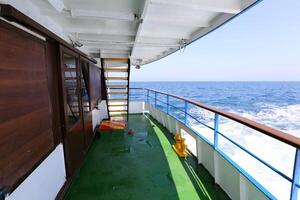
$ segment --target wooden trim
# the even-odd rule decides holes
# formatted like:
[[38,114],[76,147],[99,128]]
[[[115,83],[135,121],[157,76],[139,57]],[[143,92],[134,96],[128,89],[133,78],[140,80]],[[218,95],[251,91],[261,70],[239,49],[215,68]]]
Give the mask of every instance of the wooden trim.
[[[0,25],[4,27],[9,30],[13,31],[17,33],[19,33],[26,38],[33,40],[42,44],[45,44],[45,40],[43,40],[29,33],[28,32],[21,29],[9,23],[2,20],[0,20]],[[0,3],[0,7],[1,9],[1,4]],[[1,14],[0,12],[0,16],[1,18]],[[1,10],[0,11],[1,13]]]
[[45,27],[35,21],[18,10],[12,6],[10,5],[4,4],[0,4],[0,16],[10,21],[16,22],[31,30],[32,30],[40,34],[49,38],[50,39],[58,41],[59,43],[72,50],[80,54],[84,57],[90,61],[94,63],[97,63],[96,59],[90,58],[84,53],[78,49],[74,47],[59,36],[49,30]]
[[144,88],[129,88],[132,89],[138,89],[147,90],[161,94],[170,96],[187,102],[199,107],[210,111],[235,121],[253,129],[258,131],[271,137],[277,139],[294,147],[299,148],[300,148],[300,138],[292,135],[288,133],[284,132],[254,121],[238,115],[233,113],[227,112],[217,108],[204,104],[194,100],[172,94],[167,93],[155,90]]

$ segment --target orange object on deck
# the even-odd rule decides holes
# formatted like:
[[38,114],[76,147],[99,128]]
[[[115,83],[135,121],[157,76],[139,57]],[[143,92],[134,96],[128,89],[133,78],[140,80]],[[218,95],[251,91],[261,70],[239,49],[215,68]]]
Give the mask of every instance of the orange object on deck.
[[104,120],[106,121],[102,121],[99,128],[101,130],[124,130],[126,128],[126,124],[124,120],[114,120],[108,121],[110,120]]
[[182,138],[181,134],[176,134],[174,138],[176,143],[173,145],[172,146],[176,153],[181,157],[187,157],[187,155],[186,151],[187,145],[185,144],[185,140],[186,139]]
[[129,135],[133,135],[134,133],[135,132],[131,129],[129,129],[128,132]]

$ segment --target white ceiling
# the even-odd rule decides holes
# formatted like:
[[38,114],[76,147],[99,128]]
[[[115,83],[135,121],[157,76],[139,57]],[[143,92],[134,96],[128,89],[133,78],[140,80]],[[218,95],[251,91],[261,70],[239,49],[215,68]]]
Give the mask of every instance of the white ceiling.
[[61,27],[66,35],[81,43],[88,54],[95,58],[104,57],[130,57],[133,65],[139,64],[143,65],[161,58],[173,52],[200,37],[240,12],[255,2],[257,0],[30,0],[39,10],[41,15],[51,19]]

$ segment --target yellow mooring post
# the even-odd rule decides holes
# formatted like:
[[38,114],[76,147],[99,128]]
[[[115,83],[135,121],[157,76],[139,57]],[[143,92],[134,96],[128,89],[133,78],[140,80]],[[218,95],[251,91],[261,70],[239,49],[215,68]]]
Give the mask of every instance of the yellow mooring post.
[[187,157],[187,154],[185,150],[186,150],[187,146],[185,143],[185,139],[183,138],[182,138],[181,134],[177,133],[174,138],[175,140],[175,144],[173,145],[172,146],[176,153],[181,157]]

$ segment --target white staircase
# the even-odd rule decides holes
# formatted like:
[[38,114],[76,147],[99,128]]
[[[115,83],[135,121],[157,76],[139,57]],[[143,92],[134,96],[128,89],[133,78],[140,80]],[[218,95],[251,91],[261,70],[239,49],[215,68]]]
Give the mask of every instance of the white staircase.
[[130,64],[130,60],[127,58],[103,58],[101,60],[104,72],[105,84],[107,95],[107,103],[109,118],[114,118],[129,114],[128,113],[129,97],[129,91],[128,87],[129,87]]

